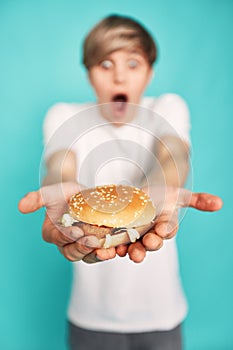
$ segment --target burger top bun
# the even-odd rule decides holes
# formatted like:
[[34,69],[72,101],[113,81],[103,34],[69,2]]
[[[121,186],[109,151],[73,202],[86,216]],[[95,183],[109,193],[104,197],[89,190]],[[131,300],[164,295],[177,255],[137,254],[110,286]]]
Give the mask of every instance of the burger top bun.
[[156,211],[149,197],[141,190],[134,187],[123,185],[106,185],[102,186],[97,186],[96,188],[86,189],[72,196],[69,202],[69,213],[72,218],[78,221],[81,221],[92,225],[119,228],[117,227],[135,228],[146,225],[152,222],[155,217]]

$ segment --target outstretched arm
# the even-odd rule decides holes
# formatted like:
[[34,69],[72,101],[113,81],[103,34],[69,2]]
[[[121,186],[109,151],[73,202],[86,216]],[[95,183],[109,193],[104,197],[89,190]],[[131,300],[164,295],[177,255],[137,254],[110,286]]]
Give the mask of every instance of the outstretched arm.
[[134,243],[116,248],[102,249],[93,249],[99,247],[99,243],[95,236],[84,236],[83,232],[80,228],[73,226],[65,228],[58,224],[58,220],[65,211],[69,197],[80,190],[80,186],[76,182],[76,159],[74,155],[65,150],[57,153],[50,160],[47,165],[48,169],[48,173],[43,184],[57,183],[56,184],[43,187],[38,191],[31,192],[19,201],[19,210],[23,213],[29,213],[37,210],[44,206],[47,211],[42,231],[44,240],[48,242],[56,244],[63,255],[68,259],[72,261],[84,260],[89,263],[114,258],[116,253],[120,256],[125,256],[128,252],[130,259],[136,262],[140,262],[144,259],[147,250],[152,251],[159,249],[163,243],[163,239],[173,237],[176,233],[178,229],[178,207],[192,207],[199,210],[208,211],[212,211],[219,210],[223,204],[219,197],[203,193],[194,193],[180,188],[185,180],[188,169],[187,147],[182,148],[180,141],[177,145],[175,139],[169,139],[170,146],[175,145],[176,152],[171,158],[169,150],[161,144],[159,151],[160,162],[166,178],[167,187],[161,185],[162,176],[152,172],[149,183],[151,186],[144,187],[145,192],[147,192],[154,202],[159,211],[159,213],[153,230],[143,236],[141,240]]
[[[77,161],[74,153],[64,149],[53,154],[48,160],[46,164],[47,169],[47,173],[43,181],[43,186],[40,190],[28,193],[25,197],[20,200],[19,205],[19,210],[23,213],[31,213],[45,206],[46,210],[45,220],[43,224],[42,231],[43,239],[47,242],[57,245],[59,250],[68,260],[75,261],[82,260],[87,255],[93,252],[94,260],[97,261],[95,249],[100,246],[98,239],[94,236],[84,236],[84,232],[79,228],[74,226],[68,227],[64,227],[59,224],[59,220],[66,210],[69,198],[75,193],[79,192],[85,186],[80,186],[76,181],[76,175]],[[115,257],[116,253],[115,249],[111,248],[102,250],[101,259],[104,260]],[[93,256],[90,260],[93,261]]]
[[189,145],[179,138],[171,135],[167,135],[160,141],[156,150],[156,156],[160,165],[160,169],[156,168],[152,169],[147,179],[142,185],[143,189],[151,198],[156,206],[158,214],[154,228],[144,235],[142,239],[128,246],[119,246],[116,253],[120,256],[124,256],[128,253],[130,258],[136,262],[141,262],[144,258],[147,251],[155,251],[161,248],[165,239],[174,237],[178,230],[178,212],[180,207],[192,207],[199,210],[206,211],[215,211],[220,209],[222,205],[222,201],[219,197],[204,193],[192,193],[182,188],[186,180],[189,169]]
[[[78,184],[73,182],[67,182],[43,187],[37,191],[28,193],[19,203],[19,210],[23,213],[30,213],[46,206],[47,212],[43,227],[43,238],[48,242],[56,244],[65,257],[72,261],[83,260],[89,263],[114,258],[117,252],[120,256],[126,253],[122,251],[123,246],[116,249],[112,248],[107,249],[99,248],[99,242],[95,236],[85,236],[82,230],[74,226],[64,228],[57,223],[67,204],[69,197],[80,189]],[[204,211],[214,211],[219,210],[222,206],[222,202],[219,197],[205,193],[193,193],[187,190],[171,187],[166,190],[167,194],[163,212],[159,216],[153,231],[143,236],[142,243],[138,241],[127,246],[129,257],[136,262],[141,262],[146,254],[146,250],[155,250],[162,246],[163,239],[173,237],[177,229],[176,222],[171,220],[178,199],[180,207],[190,207]],[[152,190],[150,194],[152,198],[158,195],[159,188],[155,186]],[[168,222],[171,228],[167,230]]]

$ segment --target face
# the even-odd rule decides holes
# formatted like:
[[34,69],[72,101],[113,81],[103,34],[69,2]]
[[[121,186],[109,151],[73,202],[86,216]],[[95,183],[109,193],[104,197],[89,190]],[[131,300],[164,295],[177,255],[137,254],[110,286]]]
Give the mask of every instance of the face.
[[107,112],[102,112],[104,117],[109,120],[119,122],[119,123],[126,122],[133,118],[133,114],[128,112],[130,107],[132,110],[132,105],[128,105],[128,103],[133,104],[139,104],[144,91],[150,80],[152,73],[152,69],[148,62],[142,53],[138,51],[130,51],[122,49],[109,54],[100,64],[92,66],[89,70],[89,78],[97,97],[97,103],[102,104],[111,103],[107,106],[112,110]]

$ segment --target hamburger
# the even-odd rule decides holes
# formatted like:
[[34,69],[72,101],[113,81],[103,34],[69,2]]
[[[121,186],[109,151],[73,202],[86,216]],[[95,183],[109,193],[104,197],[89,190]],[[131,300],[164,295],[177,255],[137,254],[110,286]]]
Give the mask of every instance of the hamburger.
[[134,242],[150,229],[154,223],[156,212],[152,202],[145,192],[138,188],[130,186],[120,185],[104,185],[89,189],[85,189],[73,195],[70,199],[68,205],[68,213],[64,214],[61,220],[62,225],[67,227],[72,225],[81,227],[85,235],[95,235],[99,240],[102,247],[107,248],[129,243]]

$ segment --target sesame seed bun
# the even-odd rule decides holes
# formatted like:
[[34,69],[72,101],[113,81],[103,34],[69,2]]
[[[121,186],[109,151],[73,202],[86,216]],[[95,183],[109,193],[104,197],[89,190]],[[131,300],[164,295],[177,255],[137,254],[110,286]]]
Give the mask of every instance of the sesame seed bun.
[[79,226],[84,230],[85,234],[95,234],[100,240],[104,247],[109,247],[134,241],[147,231],[152,227],[156,212],[154,207],[148,196],[141,190],[135,187],[120,185],[105,185],[95,187],[97,188],[86,189],[72,196],[69,202],[69,213],[72,218],[78,221],[74,223]]

